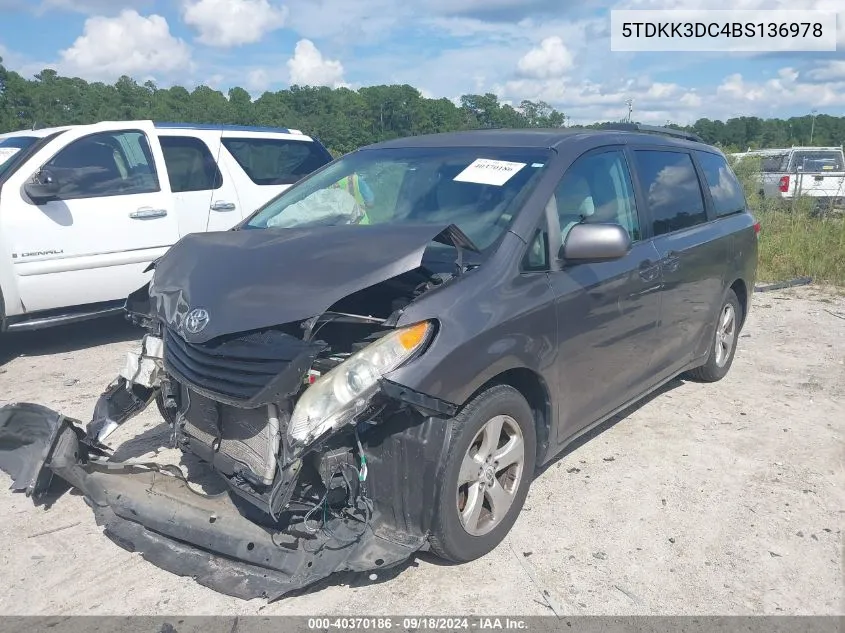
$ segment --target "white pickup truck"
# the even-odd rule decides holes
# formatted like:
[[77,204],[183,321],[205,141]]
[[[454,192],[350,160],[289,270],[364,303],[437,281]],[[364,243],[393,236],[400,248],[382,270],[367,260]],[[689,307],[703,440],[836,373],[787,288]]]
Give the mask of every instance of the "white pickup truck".
[[187,233],[227,230],[302,177],[333,160],[323,144],[297,130],[224,125],[201,125],[122,121],[6,133],[0,136],[0,331],[30,330],[119,312],[127,295],[145,284],[150,274],[144,269]]
[[808,196],[814,199],[816,208],[820,210],[845,207],[845,157],[842,147],[814,147],[810,146],[750,151],[736,156],[740,158],[747,156],[758,156],[761,160],[761,180],[760,193],[765,198],[790,200],[798,196]]

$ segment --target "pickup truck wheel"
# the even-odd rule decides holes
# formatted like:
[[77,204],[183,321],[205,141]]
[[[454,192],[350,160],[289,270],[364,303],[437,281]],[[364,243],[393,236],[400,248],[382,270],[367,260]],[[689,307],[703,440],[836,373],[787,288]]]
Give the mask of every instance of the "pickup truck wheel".
[[737,297],[733,290],[729,289],[723,301],[715,327],[707,363],[690,371],[687,375],[690,379],[700,382],[715,382],[721,380],[729,371],[733,361],[739,336],[739,328],[742,321],[742,309]]
[[505,385],[496,385],[479,394],[454,418],[454,433],[449,446],[442,478],[438,481],[437,504],[430,541],[432,551],[440,557],[455,562],[465,562],[481,557],[495,548],[511,529],[523,505],[534,474],[536,448],[535,429],[532,412],[525,398],[515,388]]

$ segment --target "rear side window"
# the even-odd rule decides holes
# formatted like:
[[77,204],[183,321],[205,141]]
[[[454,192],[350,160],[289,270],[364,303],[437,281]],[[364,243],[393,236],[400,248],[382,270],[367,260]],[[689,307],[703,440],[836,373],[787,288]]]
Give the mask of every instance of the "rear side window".
[[792,170],[797,171],[815,172],[832,171],[841,171],[845,170],[845,165],[843,165],[843,153],[836,151],[797,151],[793,153],[792,164]]
[[260,185],[273,185],[292,184],[331,161],[331,155],[319,144],[314,142],[283,139],[251,138],[223,138],[223,144],[254,183]]
[[707,221],[703,196],[691,156],[684,152],[678,152],[655,150],[635,150],[635,156],[638,178],[650,210],[653,230],[655,236],[691,227]]
[[774,173],[781,172],[786,170],[789,157],[789,154],[777,154],[779,155],[764,156],[761,161],[761,172]]
[[53,172],[60,188],[56,198],[65,200],[80,198],[126,195],[160,191],[159,183],[148,141],[142,131],[126,130],[93,134],[76,140],[60,151],[45,167]]
[[698,159],[704,172],[716,215],[723,216],[743,211],[746,207],[746,202],[742,188],[740,184],[724,158],[718,155],[705,152],[697,152]]
[[201,139],[190,137],[161,136],[160,139],[172,192],[177,193],[218,189],[222,184],[222,175],[215,160],[206,144]]

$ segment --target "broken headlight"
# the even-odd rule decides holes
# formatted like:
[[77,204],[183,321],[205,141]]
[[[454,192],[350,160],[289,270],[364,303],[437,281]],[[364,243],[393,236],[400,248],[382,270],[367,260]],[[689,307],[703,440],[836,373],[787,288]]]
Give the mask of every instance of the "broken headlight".
[[377,387],[378,380],[385,374],[395,369],[407,361],[420,351],[429,339],[434,329],[432,322],[423,322],[389,332],[373,343],[356,353],[324,375],[311,385],[300,398],[292,414],[288,428],[288,435],[292,442],[307,445],[327,431],[336,430],[348,423],[358,414],[364,410]]

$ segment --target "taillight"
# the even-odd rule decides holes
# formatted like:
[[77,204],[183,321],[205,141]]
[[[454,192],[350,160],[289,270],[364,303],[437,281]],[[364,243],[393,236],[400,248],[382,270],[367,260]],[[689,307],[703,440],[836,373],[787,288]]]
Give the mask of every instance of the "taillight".
[[789,188],[790,180],[790,176],[787,175],[780,178],[779,184],[779,188],[780,192],[784,192],[784,193],[788,192]]
[[761,224],[758,222],[753,225],[753,230],[754,228],[755,235],[759,235],[759,234],[761,230]]

